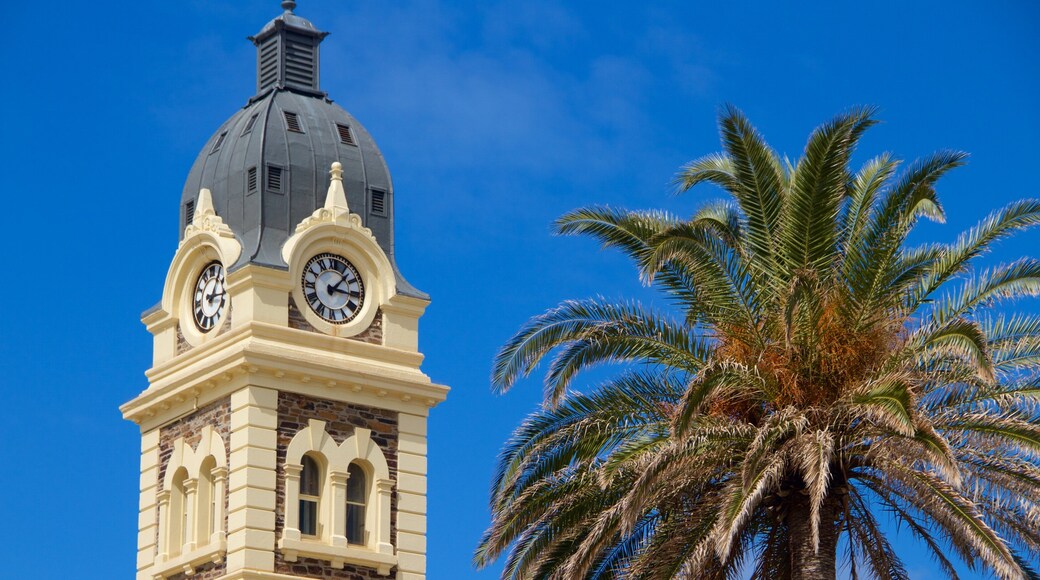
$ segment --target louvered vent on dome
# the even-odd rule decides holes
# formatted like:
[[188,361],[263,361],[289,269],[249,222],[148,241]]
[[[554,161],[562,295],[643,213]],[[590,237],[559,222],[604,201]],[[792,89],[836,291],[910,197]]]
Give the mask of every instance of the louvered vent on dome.
[[381,190],[371,190],[371,212],[373,215],[384,216],[386,215],[386,192]]
[[299,122],[299,118],[297,114],[293,112],[284,111],[284,115],[286,124],[288,130],[294,132],[303,133],[302,128]]
[[349,145],[356,145],[356,143],[350,128],[349,126],[337,123],[336,126],[338,134],[340,138],[341,143]]
[[267,171],[267,190],[274,193],[282,193],[283,168],[275,166],[268,166]]
[[247,123],[241,135],[245,135],[251,132],[259,116],[259,113],[254,113],[250,118]]
[[316,49],[311,38],[298,34],[287,32],[285,36],[285,50],[286,54],[285,65],[286,80],[288,84],[294,84],[310,88],[317,88],[316,79],[317,75],[316,64]]
[[227,135],[227,131],[222,131],[219,136],[211,151],[211,154],[217,152],[222,146],[226,139]]
[[258,92],[262,92],[278,84],[280,73],[280,39],[276,36],[272,36],[261,43],[258,49]]

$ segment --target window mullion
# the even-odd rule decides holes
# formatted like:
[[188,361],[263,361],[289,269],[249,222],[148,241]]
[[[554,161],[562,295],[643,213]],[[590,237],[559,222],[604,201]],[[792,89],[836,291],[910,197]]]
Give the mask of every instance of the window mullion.
[[326,512],[329,516],[331,533],[330,542],[333,546],[344,546],[348,544],[346,536],[346,505],[348,473],[341,471],[330,471],[330,478],[331,493]]

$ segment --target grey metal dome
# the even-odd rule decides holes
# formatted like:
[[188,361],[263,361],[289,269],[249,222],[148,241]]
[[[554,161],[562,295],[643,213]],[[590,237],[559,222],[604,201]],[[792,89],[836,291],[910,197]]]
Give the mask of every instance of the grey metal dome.
[[301,221],[323,205],[330,180],[329,171],[332,162],[341,162],[349,210],[361,216],[394,266],[398,293],[424,298],[428,296],[408,284],[399,273],[394,256],[393,237],[394,194],[389,170],[372,137],[356,119],[321,92],[318,83],[320,41],[326,36],[307,21],[291,13],[291,5],[286,12],[266,25],[256,37],[251,38],[258,50],[257,94],[214,133],[197,157],[183,189],[180,231],[184,231],[202,187],[211,190],[215,210],[243,244],[243,255],[229,269],[234,270],[250,263],[286,269],[280,248]]

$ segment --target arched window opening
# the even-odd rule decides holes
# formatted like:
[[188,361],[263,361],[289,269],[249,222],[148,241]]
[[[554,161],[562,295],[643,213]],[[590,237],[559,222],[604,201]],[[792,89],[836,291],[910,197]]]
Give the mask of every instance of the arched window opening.
[[318,519],[321,485],[321,475],[320,468],[316,460],[307,454],[302,457],[302,469],[300,479],[299,506],[299,528],[301,535],[318,536]]
[[366,507],[368,494],[366,473],[357,463],[351,463],[348,469],[346,504],[346,535],[348,543],[364,545],[366,543],[365,532]]
[[187,521],[188,517],[188,511],[186,485],[188,474],[186,469],[182,467],[173,476],[169,510],[170,536],[169,554],[179,554],[188,537]]
[[216,530],[217,518],[215,484],[213,471],[216,466],[216,461],[213,456],[209,456],[203,462],[200,468],[197,505],[198,505],[198,527],[199,533],[198,540],[199,544],[206,544]]

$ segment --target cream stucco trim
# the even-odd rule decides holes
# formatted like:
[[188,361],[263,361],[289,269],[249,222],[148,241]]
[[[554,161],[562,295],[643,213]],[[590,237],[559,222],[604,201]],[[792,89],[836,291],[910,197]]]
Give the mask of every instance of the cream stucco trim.
[[[311,419],[307,426],[295,434],[286,449],[285,480],[284,528],[278,546],[287,561],[296,561],[299,556],[313,557],[329,561],[333,567],[341,568],[347,563],[376,568],[379,574],[387,575],[398,559],[390,539],[391,517],[391,495],[394,484],[384,455],[379,447],[371,438],[371,430],[357,427],[353,434],[338,445],[327,432],[325,421]],[[303,537],[299,529],[299,476],[304,455],[316,456],[323,465],[322,499],[319,505],[318,536],[314,538]],[[361,466],[370,482],[366,504],[366,540],[364,545],[350,545],[346,538],[346,493],[349,466],[353,463]]]
[[194,575],[195,569],[205,564],[212,563],[218,564],[222,562],[226,553],[226,543],[222,536],[217,542],[208,544],[168,559],[162,562],[157,563],[152,572],[151,577],[155,580],[162,580],[182,573],[188,576]]
[[158,521],[158,506],[157,501],[160,457],[159,452],[159,429],[142,432],[140,474],[140,492],[138,522],[138,547],[137,562],[138,578],[148,578],[147,574],[143,571],[151,567],[154,562],[157,548],[156,543],[159,528]]
[[277,390],[247,385],[231,393],[231,468],[229,477],[227,570],[229,574],[243,570],[274,570],[276,496],[275,491],[277,460]]
[[351,401],[409,413],[420,413],[444,400],[448,391],[447,387],[434,384],[417,368],[422,355],[357,341],[348,341],[310,332],[254,322],[224,334],[223,339],[192,350],[148,371],[151,387],[121,407],[125,418],[138,422],[144,430],[160,425],[209,401],[250,384],[254,384],[342,401]]

